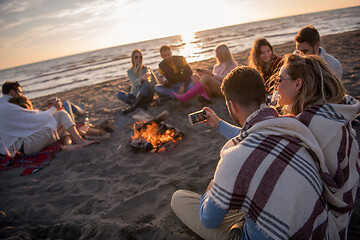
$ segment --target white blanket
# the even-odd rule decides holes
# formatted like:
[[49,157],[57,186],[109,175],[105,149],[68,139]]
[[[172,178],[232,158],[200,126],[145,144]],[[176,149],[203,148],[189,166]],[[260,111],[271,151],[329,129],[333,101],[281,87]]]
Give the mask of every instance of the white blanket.
[[55,119],[52,115],[57,109],[53,107],[46,111],[32,110],[28,110],[21,107],[17,105],[7,102],[8,97],[7,99],[4,95],[0,100],[0,153],[5,155],[10,146],[20,138],[25,138],[39,131],[44,128],[48,128],[55,132],[57,127],[57,123]]

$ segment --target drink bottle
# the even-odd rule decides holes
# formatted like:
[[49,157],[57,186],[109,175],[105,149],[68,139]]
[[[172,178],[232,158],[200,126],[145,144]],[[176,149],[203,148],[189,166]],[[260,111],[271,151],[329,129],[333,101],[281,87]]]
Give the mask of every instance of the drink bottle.
[[151,80],[151,72],[150,68],[147,68],[147,80],[150,84]]

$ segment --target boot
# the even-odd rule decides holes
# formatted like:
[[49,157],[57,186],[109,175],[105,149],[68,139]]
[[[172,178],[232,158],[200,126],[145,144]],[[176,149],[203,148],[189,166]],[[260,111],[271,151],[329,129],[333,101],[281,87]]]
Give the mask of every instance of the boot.
[[209,100],[211,99],[207,96],[207,95],[204,88],[200,82],[196,82],[193,87],[183,94],[179,94],[172,92],[172,94],[175,98],[184,103],[197,94],[201,93],[202,95],[206,95]]
[[127,99],[125,103],[129,105],[134,105],[136,100],[136,96],[135,96],[131,94],[129,94]]
[[205,89],[197,95],[200,95],[197,98],[197,99],[201,104],[206,105],[211,103],[211,99],[210,98],[207,94],[205,90]]
[[135,101],[134,105],[130,106],[130,107],[123,110],[122,113],[125,115],[137,109],[135,108],[142,107],[145,105],[145,101],[146,97],[144,96],[145,95],[139,94]]

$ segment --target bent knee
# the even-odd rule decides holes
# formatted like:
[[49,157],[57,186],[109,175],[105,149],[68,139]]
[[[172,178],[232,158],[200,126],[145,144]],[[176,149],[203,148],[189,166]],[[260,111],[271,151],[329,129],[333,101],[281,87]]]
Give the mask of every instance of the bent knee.
[[178,204],[179,206],[180,199],[182,195],[182,193],[180,193],[184,190],[176,190],[178,191],[174,192],[172,196],[170,205],[174,212],[176,211]]

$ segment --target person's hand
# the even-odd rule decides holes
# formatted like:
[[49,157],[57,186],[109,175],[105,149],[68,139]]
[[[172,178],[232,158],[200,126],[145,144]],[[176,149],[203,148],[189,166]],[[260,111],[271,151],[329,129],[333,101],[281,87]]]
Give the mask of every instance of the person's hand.
[[205,69],[202,69],[202,73],[210,76],[213,76],[213,74],[209,71]]
[[48,98],[46,101],[47,105],[52,105],[52,104],[55,99],[55,97],[53,98]]
[[204,107],[203,109],[206,113],[207,121],[211,126],[217,128],[220,121],[221,120],[216,114],[213,110],[208,107]]
[[210,190],[211,190],[211,189],[213,185],[213,179],[211,179],[211,181],[209,183],[208,188],[207,186],[206,192]]
[[167,84],[166,83],[164,80],[164,76],[160,75],[158,78],[158,82],[163,85]]
[[60,99],[58,98],[57,98],[53,100],[52,105],[53,106],[57,108],[57,110],[60,110],[62,107],[62,103]]
[[181,86],[178,91],[178,94],[183,94],[185,91],[185,86]]
[[141,84],[143,84],[146,80],[147,82],[147,74],[146,73],[142,75],[141,80]]

